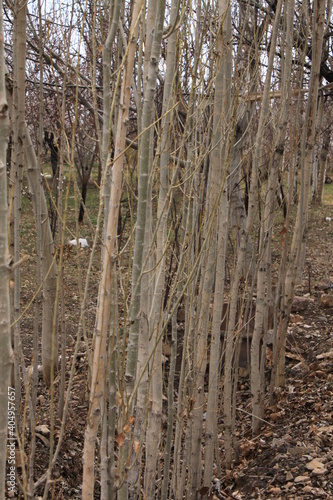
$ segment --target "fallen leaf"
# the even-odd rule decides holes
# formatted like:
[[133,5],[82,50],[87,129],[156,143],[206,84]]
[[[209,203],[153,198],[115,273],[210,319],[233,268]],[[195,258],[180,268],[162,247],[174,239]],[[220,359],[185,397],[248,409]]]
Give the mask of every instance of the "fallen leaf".
[[51,433],[50,432],[49,428],[45,425],[37,425],[35,429],[36,432],[41,434],[45,436],[47,436]]
[[115,440],[117,443],[120,448],[123,444],[126,438],[124,434],[122,433],[116,436]]
[[297,476],[294,480],[295,483],[303,483],[311,481],[309,480],[311,479],[307,476]]
[[306,468],[311,471],[313,471],[315,469],[325,468],[324,464],[317,459],[313,459],[312,461],[307,464],[306,463]]

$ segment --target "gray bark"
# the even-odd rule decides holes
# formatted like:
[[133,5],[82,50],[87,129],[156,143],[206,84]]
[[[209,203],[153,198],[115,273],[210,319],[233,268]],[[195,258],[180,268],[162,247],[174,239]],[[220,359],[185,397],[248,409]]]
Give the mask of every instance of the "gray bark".
[[[7,459],[6,450],[8,426],[7,420],[9,408],[15,412],[15,390],[9,390],[9,384],[12,362],[12,354],[10,330],[10,301],[9,292],[10,262],[8,238],[8,215],[7,192],[7,159],[6,154],[7,148],[9,119],[8,114],[8,106],[6,97],[5,76],[6,69],[4,57],[3,7],[1,0],[0,2],[0,340],[1,344],[0,355],[0,449],[3,451],[0,454],[0,499],[5,500],[5,489],[7,484],[6,475],[6,463]],[[15,419],[11,419],[10,424],[9,437],[15,438],[15,424],[12,425]],[[16,442],[11,439],[10,444]]]

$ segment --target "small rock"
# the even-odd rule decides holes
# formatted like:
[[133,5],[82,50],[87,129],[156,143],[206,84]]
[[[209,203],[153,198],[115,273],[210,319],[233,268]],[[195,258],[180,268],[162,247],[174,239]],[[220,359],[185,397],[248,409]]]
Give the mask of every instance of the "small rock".
[[299,296],[295,296],[292,304],[292,308],[291,311],[294,312],[301,311],[305,311],[310,305],[314,303],[314,299],[311,298],[307,296],[302,296],[304,297]]

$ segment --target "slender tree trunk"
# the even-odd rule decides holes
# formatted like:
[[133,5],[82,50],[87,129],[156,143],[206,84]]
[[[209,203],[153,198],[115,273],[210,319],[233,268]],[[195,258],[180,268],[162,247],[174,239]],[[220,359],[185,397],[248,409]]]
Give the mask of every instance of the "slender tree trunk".
[[214,300],[210,349],[209,372],[209,380],[207,406],[206,427],[205,457],[204,466],[204,486],[209,487],[213,476],[213,472],[214,456],[219,454],[219,450],[216,449],[217,437],[217,420],[216,418],[218,406],[218,390],[220,378],[221,342],[221,324],[224,300],[225,271],[226,267],[228,228],[228,224],[229,206],[227,193],[223,191],[220,204],[218,236],[216,262],[216,273],[214,295]]
[[252,227],[257,206],[258,172],[262,149],[263,134],[268,112],[269,98],[269,93],[274,57],[282,4],[282,0],[279,0],[276,9],[272,33],[267,71],[258,128],[256,136],[254,155],[251,176],[247,222],[245,231],[241,236],[238,256],[230,294],[230,312],[227,330],[224,376],[224,407],[225,429],[225,442],[226,464],[227,468],[231,467],[233,455],[234,435],[235,409],[233,406],[233,370],[232,363],[234,348],[234,331],[236,323],[238,292],[242,270],[245,260],[247,245],[247,240]]
[[[51,380],[51,366],[53,362],[54,370],[57,370],[58,356],[58,345],[56,332],[53,328],[53,312],[55,300],[57,271],[55,260],[54,244],[49,223],[47,205],[43,190],[42,189],[40,204],[41,208],[42,232],[42,273],[44,281],[43,292],[43,312],[42,335],[42,359],[44,380],[48,385]],[[40,183],[40,178],[37,159],[35,153],[28,130],[25,128],[24,136],[25,156],[26,170],[30,190],[35,193],[38,192],[37,183]],[[38,208],[34,205],[34,213]],[[37,198],[33,197],[32,202]]]
[[[149,160],[151,149],[151,132],[150,128],[154,115],[154,97],[163,30],[165,7],[165,0],[159,0],[156,7],[155,28],[148,70],[142,115],[142,127],[141,150],[139,166],[137,221],[136,226],[132,278],[131,326],[129,335],[125,379],[127,396],[131,402],[129,408],[131,412],[135,401],[135,396],[133,392],[137,366],[138,348],[138,338],[140,319],[139,315],[141,294],[141,274],[143,270],[143,259],[144,239],[146,223],[149,165]],[[152,382],[158,383],[158,387],[153,388],[153,399],[150,416],[149,434],[155,435],[154,449],[148,444],[149,453],[146,457],[147,462],[146,473],[150,477],[149,490],[156,485],[152,475],[156,470],[156,463],[158,444],[157,440],[160,434],[159,429],[161,414],[162,386],[158,381],[161,377],[161,345],[156,344],[153,358],[157,371],[152,376]],[[129,458],[131,455],[131,450],[129,450]]]
[[[113,294],[111,298],[113,312],[111,322],[110,336],[112,340],[109,341],[109,357],[110,363],[106,363],[106,368],[108,372],[108,387],[109,389],[103,402],[102,421],[101,466],[101,500],[110,500],[115,498],[115,482],[114,443],[116,420],[116,342],[118,331],[117,322],[115,321],[117,309],[117,292],[116,294],[117,280],[113,274],[114,284],[112,288]],[[114,100],[112,100],[111,87],[111,71],[112,49],[119,25],[122,0],[109,0],[110,15],[109,20],[109,28],[103,48],[103,119],[101,153],[101,164],[104,169],[104,181],[102,186],[104,195],[104,211],[105,217],[104,224],[104,228],[107,228],[108,222],[110,199],[111,177],[111,169],[106,167],[108,160],[111,156],[111,134],[114,106]],[[116,96],[117,94],[118,86],[114,90]],[[98,117],[94,120],[98,123]],[[109,402],[109,408],[106,407]]]
[[281,92],[281,99],[282,107],[277,128],[277,134],[274,142],[273,153],[269,165],[269,174],[266,192],[264,210],[261,226],[261,235],[258,261],[257,282],[257,294],[255,322],[251,346],[251,382],[252,404],[252,433],[257,434],[261,426],[264,415],[265,364],[266,352],[268,314],[271,291],[269,290],[271,257],[270,253],[274,215],[274,209],[278,184],[278,174],[282,167],[283,156],[289,112],[290,94],[291,87],[289,78],[292,68],[292,48],[294,1],[290,0],[286,6],[287,30],[285,37],[285,63],[282,74],[284,75]]
[[329,152],[329,147],[331,140],[332,133],[331,132],[331,128],[330,126],[324,137],[323,145],[320,152],[319,157],[319,167],[318,186],[315,199],[312,201],[317,205],[321,205],[323,196],[324,185],[325,181],[325,173],[326,171]]
[[302,253],[302,249],[305,245],[309,204],[308,200],[310,185],[310,176],[312,164],[318,102],[318,93],[320,77],[320,69],[323,40],[326,0],[318,0],[314,2],[313,20],[312,55],[312,63],[309,86],[309,97],[307,105],[304,131],[302,141],[301,187],[296,220],[292,241],[284,289],[284,293],[282,296],[281,313],[276,350],[274,356],[274,381],[275,387],[280,387],[284,385],[285,381],[285,359],[286,337],[288,323],[294,294],[295,283],[298,273]]
[[[110,17],[109,22],[109,31],[103,47],[103,117],[102,140],[102,166],[105,178],[103,184],[104,198],[105,228],[107,227],[110,199],[111,177],[111,168],[105,168],[111,155],[111,134],[114,106],[114,102],[111,98],[111,71],[112,47],[117,33],[121,10],[121,0],[109,0]],[[115,94],[118,89],[114,89]]]
[[[139,16],[141,11],[142,2],[138,0],[133,3],[132,20],[130,28],[129,41],[122,86],[115,143],[115,158],[112,169],[112,178],[110,204],[108,208],[107,226],[105,233],[105,245],[103,253],[103,266],[100,287],[96,330],[94,336],[95,343],[94,348],[92,377],[89,410],[85,438],[83,458],[84,467],[83,471],[82,500],[92,500],[94,493],[94,460],[96,439],[101,417],[102,402],[104,397],[105,383],[105,363],[107,339],[110,318],[112,277],[116,256],[116,248],[118,215],[122,188],[123,157],[126,139],[131,83],[135,55]],[[111,169],[111,157],[108,153],[106,165],[102,168]]]
[[[149,386],[152,361],[149,358],[152,341],[150,333],[151,329],[151,321],[149,317],[151,302],[152,290],[154,286],[154,280],[151,272],[146,271],[141,279],[141,288],[146,292],[140,296],[140,318],[139,325],[138,358],[136,372],[136,378],[140,380],[137,391],[136,402],[136,415],[134,431],[134,452],[132,456],[133,465],[128,473],[128,498],[138,498],[140,489],[140,475],[142,468],[142,443],[146,442],[146,456],[149,455],[148,439],[146,437],[147,415],[147,409],[150,399]],[[142,111],[147,89],[151,53],[154,37],[157,3],[151,0],[147,4],[146,17],[142,16],[140,27],[139,55],[136,96],[137,106],[137,132],[140,137],[143,130]],[[152,237],[151,236],[153,223],[152,218],[152,169],[154,153],[153,149],[154,129],[150,128],[150,141],[148,165],[147,170],[149,178],[147,192],[146,219],[142,261],[146,263],[146,268],[153,269],[151,250]],[[140,152],[141,138],[138,138],[138,148]],[[143,45],[145,46],[143,62]],[[143,84],[140,83],[143,76]]]
[[[212,151],[210,157],[210,166],[207,196],[206,233],[205,237],[209,242],[207,246],[206,253],[203,264],[202,291],[200,302],[200,313],[196,338],[197,345],[194,357],[194,390],[193,395],[194,401],[192,415],[191,472],[191,494],[194,499],[201,485],[201,458],[202,430],[204,407],[204,380],[207,364],[208,334],[210,305],[214,280],[214,272],[217,256],[217,236],[219,232],[219,222],[218,222],[220,199],[225,186],[227,169],[228,134],[226,125],[228,121],[230,100],[229,95],[230,89],[227,88],[227,74],[229,69],[230,55],[227,47],[231,34],[231,27],[230,6],[229,2],[219,1],[219,15],[220,19],[219,36],[217,48],[218,52],[215,86],[213,124]],[[216,328],[213,335],[216,349],[212,360],[216,370],[216,355],[219,359],[219,341],[216,337]],[[217,306],[216,310],[215,327],[221,312]],[[211,418],[209,431],[210,436],[214,435],[214,431]],[[212,382],[214,377],[211,372],[212,391],[216,381]],[[220,281],[219,286],[224,286]],[[220,266],[224,266],[223,260]]]
[[89,177],[88,178],[84,178],[83,176],[82,180],[81,195],[81,199],[79,215],[78,220],[80,224],[82,222],[84,217],[84,213],[86,201],[87,191],[88,187]]
[[[41,190],[40,208],[42,224],[41,228],[42,234],[42,274],[44,283],[43,288],[43,307],[42,330],[42,360],[44,381],[48,385],[51,379],[51,364],[54,363],[54,370],[56,370],[58,357],[57,336],[55,331],[53,331],[53,312],[55,300],[56,282],[56,277],[57,273],[55,259],[54,244],[49,221],[46,198],[43,190]],[[29,188],[33,193],[37,193],[38,189],[37,184],[41,182],[37,160],[29,132],[25,125],[22,137],[24,147],[25,159],[25,164]],[[9,103],[12,104],[12,86],[9,79],[7,82],[7,98]],[[33,204],[38,202],[36,197],[32,197]],[[34,204],[34,213],[37,214],[37,206]]]
[[[30,431],[32,436],[31,443],[31,453],[29,459],[29,469],[28,474],[29,480],[28,497],[33,499],[34,493],[33,487],[34,483],[34,478],[36,451],[36,436],[34,431],[36,424],[36,412],[38,385],[38,342],[40,331],[40,321],[42,301],[42,261],[41,257],[42,251],[42,235],[41,228],[42,224],[41,215],[41,196],[42,185],[38,182],[37,187],[35,206],[36,206],[35,218],[36,224],[36,249],[37,257],[36,268],[37,286],[39,290],[36,299],[33,340],[33,355],[31,385],[31,414]],[[43,77],[44,73],[43,60],[42,20],[41,1],[38,0],[39,32],[39,66],[40,64],[39,75],[40,79],[39,90],[40,101],[39,104],[39,128],[38,143],[39,177],[42,171],[43,155],[43,142],[44,138],[43,125],[44,108],[43,104]]]
[[318,117],[317,122],[318,122],[316,134],[316,149],[317,171],[317,175],[316,190],[313,189],[312,198],[312,204],[316,205],[320,205],[322,202],[323,191],[326,166],[326,162],[328,154],[331,135],[331,127],[329,126],[322,140],[319,139],[322,131],[323,114],[324,103],[324,99],[323,95],[319,95]]
[[[9,293],[10,263],[8,233],[7,174],[7,157],[6,152],[7,148],[9,119],[8,114],[8,106],[6,98],[5,76],[6,70],[4,55],[3,8],[2,1],[0,1],[0,326],[0,340],[1,344],[0,357],[0,449],[3,450],[0,454],[0,499],[5,500],[5,488],[7,484],[6,477],[6,464],[7,456],[4,450],[6,450],[8,427],[8,410],[15,411],[15,391],[9,388],[10,375],[12,363],[12,354],[10,328],[10,300]],[[11,417],[9,432],[10,444],[15,443],[15,425]]]
[[[14,84],[13,129],[14,146],[13,150],[14,184],[14,258],[16,262],[20,259],[20,224],[22,184],[24,163],[24,157],[23,142],[22,138],[25,120],[25,74],[26,52],[26,23],[27,7],[25,2],[23,3],[16,1],[14,8],[14,23],[13,30],[14,34],[13,53],[13,80]],[[20,268],[19,266],[14,269],[14,293],[13,308],[14,312],[13,316],[14,322],[14,348],[16,353],[20,352],[21,347],[20,328],[20,292],[21,288],[20,281]],[[19,417],[21,400],[21,369],[19,365],[19,357],[15,356],[15,386],[17,390],[16,406],[17,418]],[[20,425],[18,418],[18,428]]]
[[[163,291],[165,286],[166,244],[167,221],[170,203],[169,181],[170,161],[170,125],[172,116],[169,111],[172,104],[172,91],[175,73],[177,41],[177,31],[174,31],[168,40],[168,47],[162,109],[161,136],[160,149],[161,153],[160,166],[160,183],[157,214],[156,251],[156,280],[149,319],[153,336],[151,344],[154,351],[152,366],[153,374],[151,382],[152,387],[150,395],[152,412],[148,412],[147,442],[147,456],[145,482],[148,495],[153,495],[155,484],[156,465],[158,449],[156,445],[156,437],[150,432],[151,426],[159,433],[162,411],[162,343]],[[179,0],[173,0],[171,7],[170,24],[174,25],[178,16]],[[171,381],[174,374],[170,374]]]

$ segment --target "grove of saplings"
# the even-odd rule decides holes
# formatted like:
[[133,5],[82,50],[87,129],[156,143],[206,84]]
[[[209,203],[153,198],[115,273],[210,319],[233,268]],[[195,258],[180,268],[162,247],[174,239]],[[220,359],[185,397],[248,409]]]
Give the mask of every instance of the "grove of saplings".
[[[265,426],[265,408],[278,400],[285,384],[285,359],[288,325],[295,292],[305,268],[309,207],[321,204],[325,182],[330,176],[333,83],[332,4],[329,0],[260,0],[256,2],[232,0],[94,0],[52,3],[15,0],[0,5],[0,338],[1,344],[0,449],[15,442],[15,451],[0,454],[0,498],[165,499],[227,498],[217,486],[219,474],[226,474],[240,461],[238,400],[241,381],[248,384],[246,426],[255,440]],[[75,484],[71,491],[63,472],[75,431],[77,447],[72,455]]]

